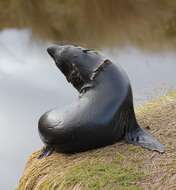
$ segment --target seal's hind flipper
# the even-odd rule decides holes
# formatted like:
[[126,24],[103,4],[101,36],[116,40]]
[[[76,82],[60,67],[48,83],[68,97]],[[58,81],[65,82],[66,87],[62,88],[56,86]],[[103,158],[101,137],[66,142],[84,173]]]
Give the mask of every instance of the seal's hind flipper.
[[138,127],[134,129],[129,131],[128,133],[127,131],[126,138],[127,142],[133,144],[138,145],[145,148],[163,153],[164,151],[164,146],[160,143],[153,137],[149,134],[143,129],[139,127]]
[[44,157],[50,156],[54,150],[55,149],[51,146],[45,146],[41,151],[40,156],[39,154],[38,159],[40,159]]

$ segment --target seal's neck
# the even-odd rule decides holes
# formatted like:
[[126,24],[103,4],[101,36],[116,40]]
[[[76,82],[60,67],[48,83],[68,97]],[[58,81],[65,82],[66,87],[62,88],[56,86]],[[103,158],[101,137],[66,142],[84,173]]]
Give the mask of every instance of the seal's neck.
[[98,75],[103,71],[104,71],[104,69],[109,65],[113,63],[109,60],[107,59],[102,63],[94,70],[90,79],[91,79],[91,81],[95,80]]
[[80,89],[81,90],[78,90],[80,94],[81,97],[85,92],[86,92],[91,89],[94,88],[95,84],[95,81],[97,77],[98,77],[100,73],[104,71],[106,67],[110,64],[112,64],[112,62],[108,60],[106,60],[102,63],[95,69],[94,70],[90,78],[90,81],[89,82],[84,84]]

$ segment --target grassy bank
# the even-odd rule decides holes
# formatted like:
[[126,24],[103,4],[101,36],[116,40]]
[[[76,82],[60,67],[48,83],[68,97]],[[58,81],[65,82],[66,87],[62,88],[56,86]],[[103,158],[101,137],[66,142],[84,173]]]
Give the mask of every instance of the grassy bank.
[[148,189],[152,190],[161,189],[176,189],[176,185],[175,183],[176,177],[175,173],[176,167],[176,154],[175,150],[176,138],[175,139],[176,131],[176,93],[172,92],[166,96],[149,102],[144,105],[137,108],[136,111],[138,120],[141,126],[150,132],[166,146],[166,152],[163,154],[146,150],[139,147],[120,142],[108,147],[103,148],[79,154],[68,156],[61,154],[55,153],[48,157],[40,160],[36,159],[39,153],[39,151],[32,154],[27,163],[23,174],[19,183],[18,190],[32,190],[36,189],[57,190],[100,190],[133,190]]
[[20,28],[31,28],[34,35],[44,39],[47,39],[55,41],[61,41],[81,43],[93,46],[116,45],[126,44],[128,42],[138,45],[148,47],[158,47],[174,45],[176,44],[176,1],[160,0],[125,0],[127,1],[119,0],[91,0],[87,1],[77,0],[37,0],[31,0],[27,1],[21,0],[8,0],[0,2],[0,29],[15,27]]

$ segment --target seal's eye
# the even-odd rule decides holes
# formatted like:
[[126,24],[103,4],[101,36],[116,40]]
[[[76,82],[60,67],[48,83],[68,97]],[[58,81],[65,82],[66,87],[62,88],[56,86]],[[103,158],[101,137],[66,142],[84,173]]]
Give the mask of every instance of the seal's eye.
[[94,53],[98,55],[98,53],[93,49],[83,49],[82,51],[85,53],[93,52]]
[[85,54],[86,53],[90,51],[93,51],[93,49],[84,49],[82,50]]
[[82,50],[84,53],[86,53],[90,50],[87,49]]

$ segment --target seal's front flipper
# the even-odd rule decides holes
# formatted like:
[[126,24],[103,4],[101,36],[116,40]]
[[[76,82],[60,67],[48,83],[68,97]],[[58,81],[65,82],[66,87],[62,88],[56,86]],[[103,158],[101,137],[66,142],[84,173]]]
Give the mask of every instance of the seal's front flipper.
[[138,145],[151,150],[158,151],[158,152],[163,153],[164,151],[164,146],[160,143],[153,137],[149,134],[143,129],[139,127],[135,128],[127,132],[126,137],[127,142],[133,144]]
[[55,149],[51,146],[45,146],[41,151],[40,156],[39,154],[38,159],[40,159],[44,157],[46,157],[50,155],[51,155],[54,150]]

